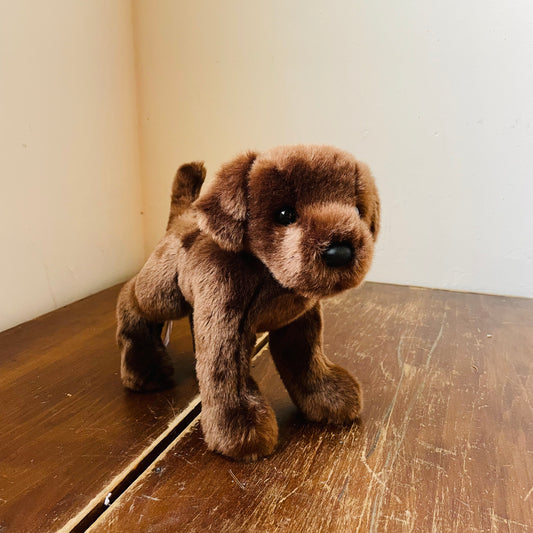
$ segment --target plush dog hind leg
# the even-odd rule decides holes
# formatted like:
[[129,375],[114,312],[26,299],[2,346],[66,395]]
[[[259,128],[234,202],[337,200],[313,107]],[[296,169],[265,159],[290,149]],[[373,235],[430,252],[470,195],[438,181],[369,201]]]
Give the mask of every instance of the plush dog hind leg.
[[[172,385],[173,366],[162,340],[161,333],[165,321],[180,318],[190,312],[190,307],[184,299],[175,280],[169,280],[165,289],[155,282],[152,288],[149,283],[144,283],[145,272],[150,266],[150,261],[142,272],[124,286],[119,296],[117,307],[117,339],[121,352],[121,378],[124,386],[135,391],[148,391],[166,388]],[[146,287],[150,287],[150,292],[146,293]]]
[[334,364],[322,353],[322,318],[320,305],[318,302],[314,307],[296,320],[283,328],[270,332],[269,338],[270,350],[279,373],[293,401],[309,420],[333,423],[345,423],[355,420],[361,408],[360,387],[353,377],[343,368]]
[[196,348],[197,370],[202,402],[201,422],[205,440],[210,449],[238,460],[249,461],[268,455],[272,452],[277,441],[278,431],[276,419],[273,410],[261,393],[255,381],[250,375],[250,360],[255,341],[255,334],[247,328],[244,319],[235,314],[213,311],[221,307],[208,304],[194,310],[194,327]]

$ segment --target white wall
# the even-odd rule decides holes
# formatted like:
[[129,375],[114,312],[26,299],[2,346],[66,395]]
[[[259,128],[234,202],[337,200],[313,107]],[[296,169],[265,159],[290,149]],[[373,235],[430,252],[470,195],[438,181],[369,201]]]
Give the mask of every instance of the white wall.
[[123,280],[142,264],[143,254],[139,152],[131,3],[127,0],[69,1],[0,0],[0,330],[26,320]]
[[349,150],[373,167],[382,194],[384,223],[377,257],[369,279],[389,282],[485,292],[532,296],[533,226],[531,212],[533,165],[533,4],[528,1],[471,0],[387,2],[304,0],[257,2],[246,0],[216,1],[134,0],[138,56],[144,193],[146,212],[146,249],[151,250],[163,232],[167,215],[170,183],[177,164],[194,159],[204,159],[210,171],[241,150],[296,142],[333,144]]

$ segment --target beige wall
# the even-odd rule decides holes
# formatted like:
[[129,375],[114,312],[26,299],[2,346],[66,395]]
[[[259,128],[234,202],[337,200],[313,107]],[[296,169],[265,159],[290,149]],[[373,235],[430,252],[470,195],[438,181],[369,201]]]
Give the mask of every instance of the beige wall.
[[210,171],[242,149],[301,142],[329,143],[349,150],[372,166],[377,177],[383,201],[384,224],[377,257],[369,279],[398,283],[497,293],[532,296],[533,228],[530,203],[533,196],[533,68],[533,7],[530,1],[503,2],[495,0],[432,2],[368,2],[348,0],[197,1],[135,0],[141,115],[143,175],[146,207],[146,249],[151,250],[164,230],[171,177],[180,162],[204,158]]
[[143,257],[140,174],[131,4],[129,0],[70,1],[0,0],[0,329],[6,328],[123,280],[139,266]]
[[527,0],[504,4],[495,0],[452,1],[447,3],[302,0],[259,2],[244,1],[104,0],[0,1],[0,297],[0,330],[123,280],[134,272],[162,234],[168,212],[169,186],[176,167],[186,160],[205,159],[210,173],[240,150],[300,142],[336,144],[371,164],[378,180],[383,201],[384,222],[377,257],[369,279],[446,288],[532,296],[533,228],[530,205],[533,194],[533,71],[530,66],[533,49],[533,9]]

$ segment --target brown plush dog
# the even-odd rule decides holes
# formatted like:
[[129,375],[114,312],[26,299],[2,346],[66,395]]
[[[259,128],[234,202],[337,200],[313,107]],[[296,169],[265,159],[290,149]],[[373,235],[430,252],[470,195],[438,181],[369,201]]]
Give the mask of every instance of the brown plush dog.
[[268,331],[271,355],[291,398],[309,420],[339,423],[354,421],[361,408],[360,386],[348,372],[328,360],[322,350],[322,319],[319,299],[359,285],[369,268],[379,227],[379,200],[375,184],[368,167],[345,152],[326,146],[279,147],[263,153],[248,152],[222,167],[206,191],[197,199],[206,173],[202,163],[190,163],[179,168],[173,185],[170,218],[165,236],[138,275],[124,286],[118,300],[118,342],[122,352],[121,375],[124,386],[135,391],[153,390],[171,385],[172,365],[160,336],[164,321],[191,316],[202,405],[202,428],[209,448],[236,459],[251,460],[272,453],[278,433],[275,415],[250,374],[250,359],[258,331]]

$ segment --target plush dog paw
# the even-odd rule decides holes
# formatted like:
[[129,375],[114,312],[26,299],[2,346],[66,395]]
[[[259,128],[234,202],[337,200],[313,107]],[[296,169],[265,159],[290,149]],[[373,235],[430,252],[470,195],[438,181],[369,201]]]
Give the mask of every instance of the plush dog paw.
[[357,419],[362,407],[361,389],[358,383],[346,370],[339,366],[331,365],[328,370],[311,384],[307,384],[304,392],[300,392],[295,402],[308,420],[316,422],[323,422],[337,424],[350,423]]
[[137,349],[130,348],[124,351],[121,369],[121,380],[124,386],[129,389],[136,392],[148,392],[166,389],[172,387],[174,384],[172,377],[174,370],[171,359],[165,349],[153,349],[149,356],[145,351],[141,352]]
[[204,437],[209,449],[239,461],[247,462],[254,461],[262,457],[270,455],[273,451],[277,442],[278,434],[278,428],[276,418],[272,408],[264,401],[235,409],[220,411],[202,409],[202,426],[204,433]]

